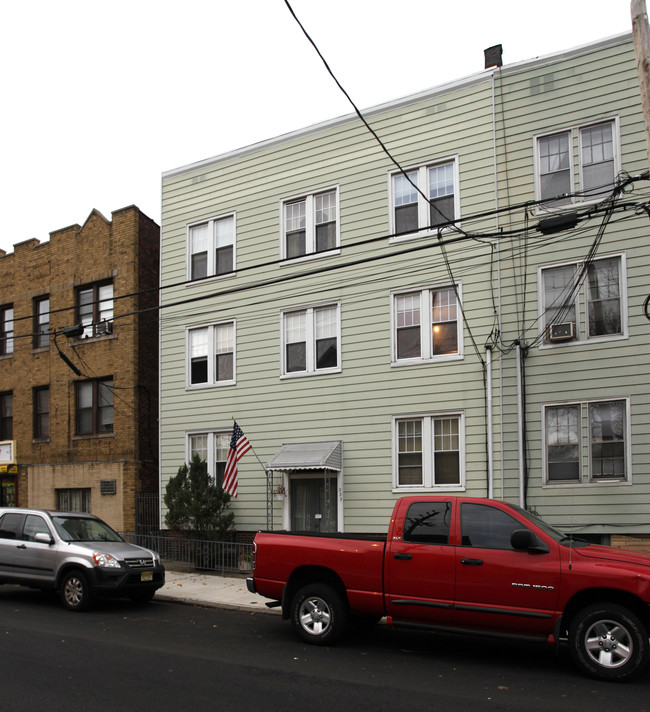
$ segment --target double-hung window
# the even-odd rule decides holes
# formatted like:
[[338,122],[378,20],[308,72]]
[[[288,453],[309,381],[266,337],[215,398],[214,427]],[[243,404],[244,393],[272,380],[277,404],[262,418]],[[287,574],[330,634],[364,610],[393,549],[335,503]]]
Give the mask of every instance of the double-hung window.
[[33,438],[39,440],[50,438],[50,390],[48,386],[43,387],[38,387],[33,389]]
[[77,382],[75,386],[76,406],[76,435],[93,435],[113,432],[114,424],[113,401],[113,378],[106,378]]
[[187,359],[188,387],[202,387],[214,385],[232,385],[235,381],[235,321],[226,322],[188,329],[187,334]]
[[453,159],[431,164],[427,164],[401,172],[393,172],[390,177],[391,231],[396,237],[415,233],[426,234],[428,228],[434,229],[452,222],[457,219],[459,213],[458,202],[458,182],[457,159]]
[[540,268],[540,301],[541,313],[540,326],[543,330],[544,344],[559,344],[572,342],[625,336],[627,332],[625,289],[625,260],[623,254],[595,259],[588,263],[567,263],[557,266]]
[[[629,425],[628,421],[629,405],[626,399],[546,405],[544,410],[545,450],[545,482],[550,485],[613,482],[623,482],[629,480]],[[582,442],[585,435],[588,442]]]
[[197,455],[206,462],[209,476],[220,486],[222,486],[232,433],[228,431],[217,432],[210,432],[190,433],[187,437],[187,461],[191,462],[195,455]]
[[13,354],[14,350],[14,314],[13,305],[5,305],[0,307],[0,356]]
[[334,250],[339,247],[338,188],[331,188],[324,191],[289,199],[282,200],[282,257],[287,260],[315,254],[320,254]]
[[340,304],[334,304],[295,310],[289,310],[282,313],[282,375],[299,375],[336,372],[340,370]]
[[590,125],[576,127],[551,134],[537,137],[535,141],[537,166],[537,199],[543,201],[548,201],[546,207],[561,207],[568,204],[602,199],[610,194],[613,189],[616,175],[620,165],[617,122],[612,120]]
[[5,392],[0,394],[0,441],[9,440],[13,439],[13,392]]
[[188,279],[197,280],[207,277],[224,275],[231,273],[235,270],[235,216],[231,214],[218,217],[188,226]]
[[430,489],[434,488],[457,489],[464,487],[464,419],[462,413],[448,413],[419,416],[393,418],[394,487],[398,489]]
[[111,281],[88,285],[77,289],[76,293],[78,322],[83,326],[83,338],[105,335],[113,331],[113,285]]
[[34,348],[43,348],[48,347],[49,343],[50,317],[50,303],[49,296],[43,296],[34,299],[34,308],[33,312],[34,316],[33,331],[33,344]]
[[422,361],[444,360],[462,357],[462,320],[457,297],[460,293],[460,286],[450,286],[392,294],[393,312],[393,364],[401,364]]

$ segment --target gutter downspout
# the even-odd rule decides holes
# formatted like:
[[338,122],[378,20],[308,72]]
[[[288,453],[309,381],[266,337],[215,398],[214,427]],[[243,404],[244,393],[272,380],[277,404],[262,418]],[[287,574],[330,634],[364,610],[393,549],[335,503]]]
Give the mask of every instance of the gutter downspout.
[[486,350],[486,379],[487,401],[487,457],[488,479],[488,497],[493,499],[494,493],[493,453],[493,429],[492,406],[492,350],[488,347]]
[[524,424],[523,401],[522,372],[522,366],[521,345],[517,342],[516,351],[517,387],[518,434],[518,451],[519,473],[519,504],[523,509],[525,506],[525,479],[524,456]]

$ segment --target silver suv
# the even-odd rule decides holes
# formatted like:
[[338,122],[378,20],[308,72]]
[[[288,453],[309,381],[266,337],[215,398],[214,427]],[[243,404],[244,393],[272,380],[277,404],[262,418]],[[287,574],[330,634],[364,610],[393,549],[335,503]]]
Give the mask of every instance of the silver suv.
[[6,508],[0,510],[0,583],[11,583],[58,591],[63,605],[70,610],[77,611],[87,609],[96,595],[128,596],[131,600],[142,602],[151,600],[157,590],[165,584],[165,571],[157,553],[128,543],[102,520],[89,514],[45,511],[33,509]]

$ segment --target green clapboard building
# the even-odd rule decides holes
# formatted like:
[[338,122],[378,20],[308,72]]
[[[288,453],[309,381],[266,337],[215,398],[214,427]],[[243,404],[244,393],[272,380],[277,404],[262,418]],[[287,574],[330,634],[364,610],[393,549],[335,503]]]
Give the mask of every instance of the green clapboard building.
[[320,531],[384,532],[396,497],[412,493],[501,497],[535,511],[552,524],[595,541],[650,548],[650,387],[648,382],[650,263],[648,157],[632,36],[626,34],[560,53],[501,67],[499,47],[485,54],[492,66],[474,75],[363,112],[398,164],[394,163],[355,114],[346,116],[164,173],[162,186],[160,486],[198,452],[215,478],[222,479],[235,419],[254,448],[239,461],[239,496],[231,502],[239,533],[267,528]]

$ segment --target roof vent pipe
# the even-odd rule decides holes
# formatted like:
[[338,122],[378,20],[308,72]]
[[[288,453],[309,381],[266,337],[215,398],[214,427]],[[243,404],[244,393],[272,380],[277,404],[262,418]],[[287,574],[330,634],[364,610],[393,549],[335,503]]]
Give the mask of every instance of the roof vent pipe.
[[503,48],[501,44],[499,44],[488,48],[484,50],[485,64],[485,69],[493,67],[501,67],[503,63],[502,57],[503,53]]

